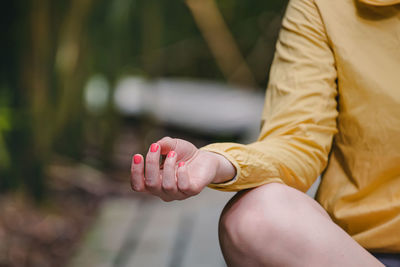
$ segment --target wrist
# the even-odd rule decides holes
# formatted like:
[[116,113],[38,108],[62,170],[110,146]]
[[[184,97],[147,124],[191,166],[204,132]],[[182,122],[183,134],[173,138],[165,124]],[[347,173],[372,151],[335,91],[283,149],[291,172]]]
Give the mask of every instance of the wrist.
[[217,166],[215,176],[212,182],[213,183],[223,183],[233,179],[236,175],[236,169],[233,165],[227,158],[220,154],[212,152],[208,153],[212,153],[215,158],[216,156],[217,162]]

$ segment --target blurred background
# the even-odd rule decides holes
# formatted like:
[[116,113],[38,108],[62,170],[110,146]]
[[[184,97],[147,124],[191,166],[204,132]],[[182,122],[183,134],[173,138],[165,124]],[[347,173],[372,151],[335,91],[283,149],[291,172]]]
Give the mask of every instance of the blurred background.
[[[181,250],[190,245],[217,241],[193,240],[197,229],[193,218],[206,213],[213,218],[202,224],[215,227],[210,233],[216,236],[216,221],[220,210],[231,194],[208,191],[198,202],[190,202],[190,210],[180,202],[165,204],[151,197],[131,192],[129,182],[130,157],[135,153],[145,153],[151,143],[166,135],[187,139],[199,147],[212,142],[253,142],[257,136],[266,85],[286,0],[252,1],[228,0],[96,0],[16,0],[2,2],[0,21],[1,33],[0,56],[0,266],[98,266],[98,261],[109,266],[188,266],[186,262],[201,262],[210,257]],[[147,246],[157,252],[145,254],[146,235],[139,235],[150,222],[167,221],[177,210],[186,210],[169,223],[184,230],[158,240],[159,234],[154,234],[155,244]],[[158,258],[164,265],[158,263],[143,265],[146,260],[162,253],[167,254]],[[108,259],[90,262],[87,258],[97,257],[96,251]],[[136,217],[144,209],[149,210],[148,215]],[[223,267],[221,255],[216,253],[218,264]],[[109,229],[123,230],[119,235]],[[106,231],[106,241],[99,241]],[[126,239],[127,232],[136,234]],[[207,213],[210,206],[217,208]],[[183,257],[191,253],[190,260]],[[218,248],[218,244],[213,244],[211,248]]]

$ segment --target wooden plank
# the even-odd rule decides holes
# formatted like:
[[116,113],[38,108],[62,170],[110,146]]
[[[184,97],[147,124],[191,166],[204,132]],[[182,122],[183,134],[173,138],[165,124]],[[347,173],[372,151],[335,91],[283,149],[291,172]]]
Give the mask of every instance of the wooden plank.
[[217,225],[220,212],[232,194],[206,189],[198,196],[182,201],[167,203],[163,202],[157,198],[147,198],[140,202],[138,200],[118,198],[105,201],[101,208],[98,218],[81,245],[78,253],[72,260],[69,266],[73,267],[77,266],[124,267],[146,266],[171,267],[224,266],[217,238]]
[[116,198],[105,201],[100,210],[98,218],[84,239],[76,254],[68,265],[72,267],[90,266],[103,267],[109,267],[114,266],[115,257],[116,257],[124,242],[127,233],[138,214],[139,203],[137,200],[121,198]]
[[168,203],[164,203],[160,200],[157,204],[155,201],[156,208],[153,210],[146,227],[135,249],[123,264],[119,265],[120,266],[138,267],[145,266],[166,266],[170,260],[175,237],[178,233],[178,228],[180,216],[180,211],[179,206]]
[[187,246],[187,250],[181,266],[199,267],[216,266],[226,266],[219,246],[218,235],[218,223],[219,217],[224,206],[233,195],[233,193],[224,193],[208,189],[203,192],[205,194],[200,194],[199,201],[201,202],[197,212],[193,229],[192,237]]
[[209,266],[225,266],[219,247],[217,232],[218,219],[221,211],[226,202],[232,197],[233,193],[223,193],[208,189],[205,189],[199,196],[193,197],[183,201],[178,201],[167,203],[157,200],[152,202],[154,209],[151,213],[146,227],[135,248],[131,248],[130,257],[117,267],[134,266],[184,267]]

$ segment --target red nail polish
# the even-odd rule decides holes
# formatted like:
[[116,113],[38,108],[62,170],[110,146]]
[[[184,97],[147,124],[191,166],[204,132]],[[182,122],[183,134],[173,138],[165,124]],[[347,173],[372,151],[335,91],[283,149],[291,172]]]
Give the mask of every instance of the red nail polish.
[[180,162],[178,165],[178,167],[180,167],[184,166],[185,162]]
[[155,143],[153,143],[150,148],[150,151],[153,152],[157,152],[159,145]]
[[139,154],[135,154],[137,155],[134,155],[133,159],[134,157],[134,164],[140,164],[141,162],[141,156]]
[[176,151],[170,151],[168,154],[168,158],[170,158],[174,157],[176,153],[174,152]]

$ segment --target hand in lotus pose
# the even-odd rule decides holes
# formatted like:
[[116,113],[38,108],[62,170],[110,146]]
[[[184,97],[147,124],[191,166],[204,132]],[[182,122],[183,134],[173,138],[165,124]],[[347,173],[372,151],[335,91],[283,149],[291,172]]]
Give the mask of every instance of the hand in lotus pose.
[[[234,167],[224,156],[214,153],[197,149],[192,143],[181,139],[174,139],[169,137],[165,137],[151,145],[146,156],[145,163],[143,156],[139,154],[133,155],[131,170],[131,183],[133,191],[142,192],[148,192],[159,197],[165,201],[180,200],[196,195],[202,191],[204,187],[211,183],[220,183],[232,179],[235,175],[236,171]],[[164,163],[160,167],[160,155],[167,155]]]

